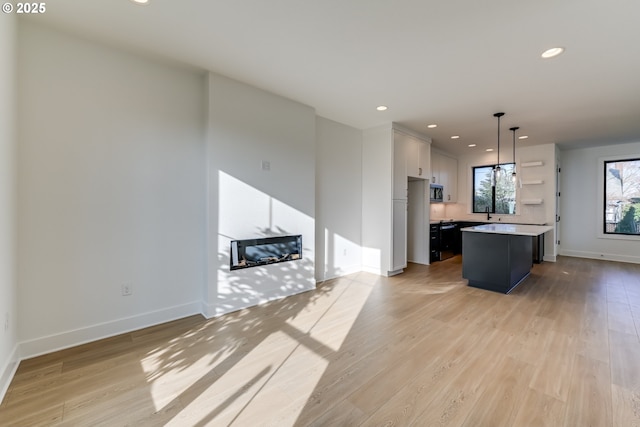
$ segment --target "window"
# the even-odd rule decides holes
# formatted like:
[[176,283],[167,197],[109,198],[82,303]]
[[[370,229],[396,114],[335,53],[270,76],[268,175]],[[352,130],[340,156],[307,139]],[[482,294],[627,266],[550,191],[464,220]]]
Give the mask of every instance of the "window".
[[640,235],[640,157],[635,159],[609,160],[604,160],[604,201],[603,230],[604,234],[636,235]]
[[492,181],[492,170],[494,166],[489,166],[473,167],[473,199],[472,204],[474,213],[482,213],[489,212],[499,214],[516,214],[516,186],[512,179],[512,175],[514,168],[514,163],[509,163],[500,165],[502,170],[497,180],[495,187],[491,185]]

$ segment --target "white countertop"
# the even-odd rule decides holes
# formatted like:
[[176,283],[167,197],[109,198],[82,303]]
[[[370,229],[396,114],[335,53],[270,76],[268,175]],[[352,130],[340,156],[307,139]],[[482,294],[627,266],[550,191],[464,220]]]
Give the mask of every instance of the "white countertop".
[[487,224],[497,224],[520,225],[544,225],[544,223],[526,223],[508,222],[511,221],[517,221],[517,219],[513,218],[497,217],[498,219],[492,216],[493,219],[487,220],[485,214],[482,219],[478,218],[430,218],[430,224],[446,223],[451,222],[467,222]]
[[553,229],[553,226],[528,225],[516,224],[485,224],[477,226],[462,228],[461,231],[487,233],[520,235],[533,236],[537,236]]

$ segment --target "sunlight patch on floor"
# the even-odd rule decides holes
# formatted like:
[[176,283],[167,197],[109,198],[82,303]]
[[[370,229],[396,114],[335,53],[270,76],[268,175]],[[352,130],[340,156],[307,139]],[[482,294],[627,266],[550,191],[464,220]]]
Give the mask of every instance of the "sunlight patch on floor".
[[317,386],[330,362],[331,358],[342,346],[372,290],[371,286],[363,286],[355,281],[345,286],[337,286],[332,292],[343,294],[347,298],[328,298],[324,313],[318,318],[304,320],[299,317],[286,320],[278,331],[267,336],[260,341],[250,338],[234,348],[218,348],[219,353],[215,353],[215,343],[202,343],[202,357],[192,360],[168,360],[161,350],[145,358],[142,362],[145,372],[156,377],[150,379],[150,388],[155,407],[159,410],[179,403],[182,410],[167,425],[172,426],[195,425],[226,425],[233,423],[240,425],[257,425],[265,423],[265,414],[269,414],[269,423],[280,425],[293,425]]

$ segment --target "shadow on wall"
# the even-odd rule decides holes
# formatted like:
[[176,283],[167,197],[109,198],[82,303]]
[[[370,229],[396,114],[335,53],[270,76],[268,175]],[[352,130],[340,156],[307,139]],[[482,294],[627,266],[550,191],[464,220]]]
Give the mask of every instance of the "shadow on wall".
[[[314,265],[313,260],[303,259],[236,270],[230,270],[230,245],[226,245],[225,250],[218,252],[218,261],[216,314],[221,314],[256,305],[272,300],[306,291],[314,288],[316,283],[310,283],[309,277],[313,278],[314,272]],[[254,236],[258,238],[288,235],[294,234],[280,227],[274,229],[256,229]],[[303,254],[309,253],[309,248],[305,246],[303,237]],[[225,240],[235,240],[227,236]]]
[[[210,249],[216,248],[216,257],[209,259],[208,300],[208,315],[214,316],[230,312],[315,288],[314,236],[315,220],[298,209],[286,204],[264,192],[222,171],[217,172],[217,194],[212,194],[215,204],[210,206],[209,222],[210,232]],[[252,239],[279,236],[284,235],[302,235],[302,259],[279,263],[230,271],[230,245],[232,240]]]

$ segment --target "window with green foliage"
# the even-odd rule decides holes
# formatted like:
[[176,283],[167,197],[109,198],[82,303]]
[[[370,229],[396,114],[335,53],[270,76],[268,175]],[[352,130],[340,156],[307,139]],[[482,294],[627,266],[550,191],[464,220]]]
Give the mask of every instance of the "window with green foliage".
[[628,159],[604,161],[604,216],[603,233],[608,234],[640,235],[640,158]]
[[512,175],[514,168],[514,163],[509,163],[500,165],[502,170],[497,178],[494,187],[492,184],[492,171],[495,166],[489,166],[473,167],[473,197],[472,204],[474,213],[485,213],[487,212],[499,214],[516,214],[516,186],[512,179]]

